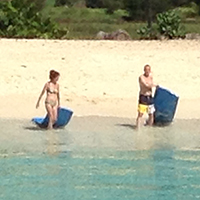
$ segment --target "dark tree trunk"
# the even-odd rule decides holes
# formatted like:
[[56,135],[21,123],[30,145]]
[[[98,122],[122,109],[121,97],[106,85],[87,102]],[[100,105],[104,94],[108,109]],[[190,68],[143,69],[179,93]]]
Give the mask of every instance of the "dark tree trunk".
[[147,20],[148,28],[150,28],[151,30],[152,26],[152,4],[151,0],[147,0]]

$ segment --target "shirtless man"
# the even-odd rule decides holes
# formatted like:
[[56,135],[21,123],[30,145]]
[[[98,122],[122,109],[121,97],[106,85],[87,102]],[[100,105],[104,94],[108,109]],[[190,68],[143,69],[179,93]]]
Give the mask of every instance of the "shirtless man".
[[155,110],[154,105],[154,101],[152,95],[152,89],[153,87],[157,87],[157,85],[153,83],[153,78],[151,72],[151,68],[149,65],[145,65],[144,68],[144,74],[142,74],[139,78],[139,82],[140,90],[139,95],[138,114],[136,122],[136,127],[139,128],[141,119],[143,115],[143,114],[148,113],[149,117],[147,121],[148,126],[149,125],[153,125],[154,119],[154,114]]

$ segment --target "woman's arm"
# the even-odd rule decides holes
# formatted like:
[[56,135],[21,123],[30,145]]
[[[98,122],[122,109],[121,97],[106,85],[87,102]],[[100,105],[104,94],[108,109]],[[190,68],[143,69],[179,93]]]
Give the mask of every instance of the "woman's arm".
[[57,87],[58,92],[57,95],[58,103],[58,107],[60,107],[60,96],[59,83],[58,85],[58,89]]
[[39,106],[40,101],[45,92],[47,88],[47,82],[44,86],[42,91],[38,99],[36,106],[37,109]]

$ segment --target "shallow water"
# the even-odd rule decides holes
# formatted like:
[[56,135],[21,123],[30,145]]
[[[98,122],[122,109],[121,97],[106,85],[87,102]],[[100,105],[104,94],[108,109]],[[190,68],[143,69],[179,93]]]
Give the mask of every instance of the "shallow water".
[[134,122],[130,119],[125,119],[106,117],[74,117],[66,128],[50,131],[41,130],[27,120],[16,120],[0,119],[0,199],[18,199],[22,200],[35,199],[52,199],[61,200],[65,199],[74,200],[86,200],[94,199],[105,200],[142,199],[146,200],[165,199],[179,199],[184,200],[200,199],[200,120],[177,120],[169,126],[165,127],[143,127],[140,131],[136,131],[132,125]]

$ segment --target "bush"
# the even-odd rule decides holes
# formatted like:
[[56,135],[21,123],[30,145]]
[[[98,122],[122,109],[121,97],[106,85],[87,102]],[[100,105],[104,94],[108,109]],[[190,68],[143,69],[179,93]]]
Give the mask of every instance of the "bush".
[[30,0],[17,0],[13,1],[6,1],[0,2],[0,8],[1,6],[0,15],[0,35],[1,37],[14,38],[60,38],[66,35],[66,30],[62,30],[57,27],[50,19],[51,18],[46,18],[44,19],[40,13],[38,11],[38,6],[34,3],[30,3]]
[[199,7],[196,3],[192,2],[189,4],[189,6],[180,7],[176,9],[179,13],[181,17],[181,18],[185,19],[186,18],[192,18],[198,16],[199,12]]
[[158,14],[157,16],[157,20],[158,28],[159,33],[167,38],[171,39],[183,37],[185,36],[185,33],[182,26],[181,25],[181,19],[177,12],[178,11],[172,10],[166,12]]
[[151,40],[158,39],[158,31],[154,28],[149,28],[148,26],[144,26],[146,27],[143,27],[137,30],[137,34],[141,35],[140,36],[140,39],[149,40],[149,39]]
[[142,29],[137,30],[137,32],[140,36],[140,39],[156,39],[161,35],[168,39],[183,38],[185,37],[185,33],[184,28],[185,27],[181,26],[181,19],[176,10],[169,10],[169,11],[158,14],[157,15],[157,22],[155,27],[151,28],[145,27],[140,28]]

